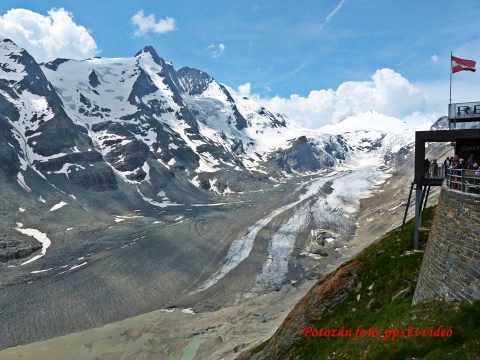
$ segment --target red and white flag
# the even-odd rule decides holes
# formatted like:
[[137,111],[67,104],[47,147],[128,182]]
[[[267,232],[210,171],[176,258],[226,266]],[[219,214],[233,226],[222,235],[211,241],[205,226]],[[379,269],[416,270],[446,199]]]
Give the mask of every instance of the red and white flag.
[[475,72],[476,70],[476,61],[467,59],[459,58],[460,57],[451,56],[451,69],[452,73],[456,73],[462,71],[470,71]]

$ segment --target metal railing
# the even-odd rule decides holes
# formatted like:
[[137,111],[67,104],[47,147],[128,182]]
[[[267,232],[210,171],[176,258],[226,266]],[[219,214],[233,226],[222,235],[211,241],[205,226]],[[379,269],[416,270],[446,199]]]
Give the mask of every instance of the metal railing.
[[447,169],[445,178],[446,180],[446,186],[452,189],[468,193],[480,194],[480,170],[454,169]]

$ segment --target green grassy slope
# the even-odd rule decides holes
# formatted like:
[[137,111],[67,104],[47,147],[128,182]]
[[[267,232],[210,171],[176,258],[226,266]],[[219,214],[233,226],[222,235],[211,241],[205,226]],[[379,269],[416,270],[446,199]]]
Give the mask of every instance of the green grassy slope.
[[[321,320],[311,324],[317,328],[352,328],[354,333],[359,326],[365,329],[374,328],[379,330],[379,337],[335,338],[316,337],[304,338],[289,351],[288,359],[433,359],[480,359],[480,303],[469,304],[465,303],[448,303],[434,302],[413,306],[412,298],[423,254],[410,252],[413,230],[413,223],[409,222],[403,235],[397,230],[386,235],[383,239],[364,250],[356,259],[361,264],[355,286],[350,290],[346,299],[330,314]],[[408,337],[385,341],[383,337],[385,329],[431,328],[440,326],[453,328],[453,336],[445,338],[433,337]],[[424,222],[429,228],[433,217],[433,209],[427,209]]]

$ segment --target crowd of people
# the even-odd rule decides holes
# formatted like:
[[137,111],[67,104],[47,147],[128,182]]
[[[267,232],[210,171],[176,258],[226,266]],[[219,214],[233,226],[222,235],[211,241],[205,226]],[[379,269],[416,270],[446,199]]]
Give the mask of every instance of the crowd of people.
[[446,158],[440,166],[436,159],[433,160],[425,159],[425,176],[428,178],[443,178],[447,174],[448,170],[468,170],[472,171],[472,175],[476,176],[480,176],[480,167],[479,163],[475,159],[474,154],[471,154],[466,161],[458,155]]
[[478,170],[479,168],[479,164],[475,160],[474,154],[471,154],[467,160],[467,161],[457,155],[445,159],[444,164],[445,169],[457,169],[474,170]]
[[440,166],[437,160],[431,160],[427,159],[425,161],[425,176],[428,178],[447,178],[447,186],[453,189],[471,193],[480,193],[480,168],[479,163],[475,160],[475,156],[471,154],[466,161],[458,155],[446,158]]

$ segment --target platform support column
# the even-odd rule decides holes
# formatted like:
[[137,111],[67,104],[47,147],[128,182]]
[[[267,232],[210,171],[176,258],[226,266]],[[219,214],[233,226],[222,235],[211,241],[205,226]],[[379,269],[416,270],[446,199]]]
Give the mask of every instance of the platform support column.
[[415,250],[419,250],[419,235],[422,219],[422,212],[423,194],[422,187],[417,184],[416,187],[415,211],[415,223],[414,242],[413,246]]

